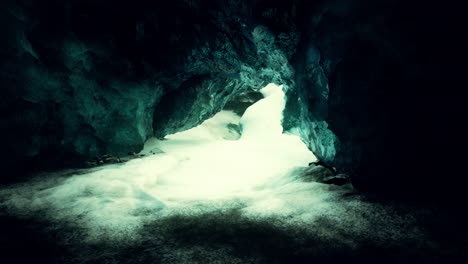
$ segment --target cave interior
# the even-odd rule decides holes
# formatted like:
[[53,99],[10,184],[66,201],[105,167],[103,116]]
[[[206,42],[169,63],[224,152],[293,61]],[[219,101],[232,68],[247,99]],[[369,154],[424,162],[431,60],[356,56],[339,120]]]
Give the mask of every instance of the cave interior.
[[454,4],[395,0],[176,0],[172,1],[58,0],[4,0],[0,5],[0,116],[2,148],[0,152],[0,258],[9,263],[332,263],[345,261],[371,263],[462,263],[466,256],[466,177],[464,173],[466,130],[464,53],[462,9]]

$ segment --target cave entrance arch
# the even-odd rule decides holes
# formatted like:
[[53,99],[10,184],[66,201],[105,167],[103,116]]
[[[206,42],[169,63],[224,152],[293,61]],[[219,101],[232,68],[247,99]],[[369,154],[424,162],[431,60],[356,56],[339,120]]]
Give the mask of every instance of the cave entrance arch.
[[157,176],[156,185],[161,184],[174,188],[173,193],[168,195],[174,198],[178,195],[190,195],[194,197],[207,199],[236,195],[240,192],[248,191],[255,187],[281,178],[297,167],[305,167],[316,159],[300,138],[294,135],[283,134],[282,119],[285,102],[285,96],[282,85],[276,85],[272,83],[256,92],[252,91],[239,95],[234,102],[230,102],[223,110],[201,124],[191,129],[166,136],[163,140],[154,140],[146,144],[143,154],[164,153],[173,157],[175,165],[166,173]]

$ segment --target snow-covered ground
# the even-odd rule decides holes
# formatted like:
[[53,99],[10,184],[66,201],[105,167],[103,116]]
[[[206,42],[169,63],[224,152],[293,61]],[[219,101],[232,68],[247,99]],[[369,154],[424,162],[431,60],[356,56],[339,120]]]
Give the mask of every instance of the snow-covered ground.
[[[311,237],[330,248],[337,247],[355,248],[364,241],[384,245],[406,241],[424,241],[422,231],[418,229],[412,215],[395,215],[393,209],[367,202],[360,196],[355,194],[350,185],[338,186],[305,181],[298,177],[298,171],[317,159],[296,135],[283,134],[281,122],[285,99],[282,87],[271,84],[261,90],[265,97],[247,109],[241,118],[230,112],[222,111],[196,128],[168,136],[163,140],[150,139],[141,153],[144,157],[121,164],[108,165],[79,172],[64,172],[44,175],[29,182],[0,188],[0,206],[10,214],[34,219],[43,218],[52,226],[72,224],[83,238],[79,243],[105,241],[144,241],[149,244],[154,243],[164,251],[166,242],[156,242],[157,232],[165,233],[171,225],[188,225],[203,231],[206,226],[194,224],[197,217],[202,221],[221,221],[227,227],[213,232],[226,232],[225,236],[231,236],[229,228],[243,232],[257,223],[274,226],[275,230],[289,230],[286,235],[301,247],[307,247]],[[184,251],[179,259],[172,253],[175,263],[191,254]],[[171,252],[182,249],[174,245],[166,249]],[[68,242],[73,240],[73,235],[65,233]],[[240,138],[236,128],[239,124],[242,131]],[[239,226],[235,223],[229,221],[239,221]]]
[[[265,97],[247,109],[241,119],[232,112],[224,111],[195,128],[168,136],[163,140],[149,139],[141,153],[147,156],[143,158],[132,160],[122,165],[109,165],[90,173],[70,176],[59,185],[43,190],[35,190],[32,197],[25,198],[19,193],[8,201],[13,207],[28,210],[45,207],[50,209],[54,218],[60,219],[79,215],[90,230],[107,230],[111,235],[116,228],[128,230],[139,226],[145,217],[159,215],[166,215],[172,211],[209,210],[232,205],[239,202],[248,203],[244,208],[247,213],[283,213],[288,212],[299,203],[292,203],[283,195],[294,179],[288,174],[298,167],[305,167],[316,158],[307,148],[297,136],[283,134],[281,123],[282,113],[285,103],[282,87],[271,84],[261,90]],[[237,131],[231,128],[240,125],[243,135],[238,139]]]

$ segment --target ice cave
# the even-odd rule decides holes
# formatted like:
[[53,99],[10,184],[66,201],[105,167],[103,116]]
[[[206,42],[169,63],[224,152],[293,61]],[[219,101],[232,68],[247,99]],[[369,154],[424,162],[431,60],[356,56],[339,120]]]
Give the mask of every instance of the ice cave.
[[0,2],[0,126],[2,145],[0,153],[0,263],[55,263],[59,264],[116,263],[357,263],[465,263],[468,242],[466,238],[466,188],[463,164],[466,136],[463,87],[462,54],[466,47],[460,40],[463,8],[446,3],[394,0],[290,0],[176,0],[172,1],[58,0],[7,0]]

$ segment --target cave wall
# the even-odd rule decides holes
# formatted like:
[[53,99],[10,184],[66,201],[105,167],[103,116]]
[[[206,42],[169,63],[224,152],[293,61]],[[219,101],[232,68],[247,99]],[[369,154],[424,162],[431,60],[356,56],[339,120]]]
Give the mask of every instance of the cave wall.
[[[457,166],[465,161],[457,153],[467,131],[460,127],[466,119],[461,113],[466,98],[454,91],[460,84],[461,71],[459,65],[463,43],[455,38],[462,32],[456,6],[414,1],[384,0],[380,1],[360,0],[307,1],[247,0],[109,1],[48,0],[44,1],[3,1],[0,17],[3,40],[0,44],[1,97],[0,102],[2,141],[2,166],[17,168],[67,166],[76,165],[80,161],[105,154],[120,155],[140,150],[148,137],[159,137],[196,126],[222,108],[228,100],[248,89],[258,89],[271,82],[284,85],[287,96],[283,125],[287,131],[300,135],[320,160],[342,172],[351,174],[353,185],[362,190],[380,193],[407,193],[415,189],[427,196],[439,190],[459,192],[461,178]],[[440,177],[451,177],[452,181],[440,181]]]
[[302,35],[296,54],[290,61],[294,68],[296,89],[289,91],[287,108],[285,114],[285,128],[301,135],[319,159],[343,172],[350,174],[354,186],[361,190],[378,194],[422,200],[449,200],[453,202],[463,195],[466,180],[460,175],[463,162],[459,153],[463,152],[465,130],[459,123],[464,118],[460,109],[466,102],[466,97],[460,89],[461,80],[460,63],[462,42],[458,39],[461,22],[456,5],[413,1],[323,1],[314,6],[302,4],[298,10],[303,11],[296,16],[296,23]]
[[[168,134],[194,127],[221,110],[227,101],[248,88],[258,89],[273,81],[279,83],[288,82],[294,73],[287,62],[298,42],[297,32],[288,28],[280,32],[282,41],[276,41],[275,33],[255,21],[254,6],[248,1],[169,1],[162,3],[158,1],[90,1],[60,0],[34,1],[24,0],[3,2],[0,16],[4,42],[1,42],[1,91],[0,110],[2,117],[0,123],[3,137],[2,166],[8,168],[43,168],[77,166],[88,159],[106,154],[121,155],[140,151],[146,139],[152,136],[163,137]],[[285,54],[277,45],[286,45],[290,54]]]

